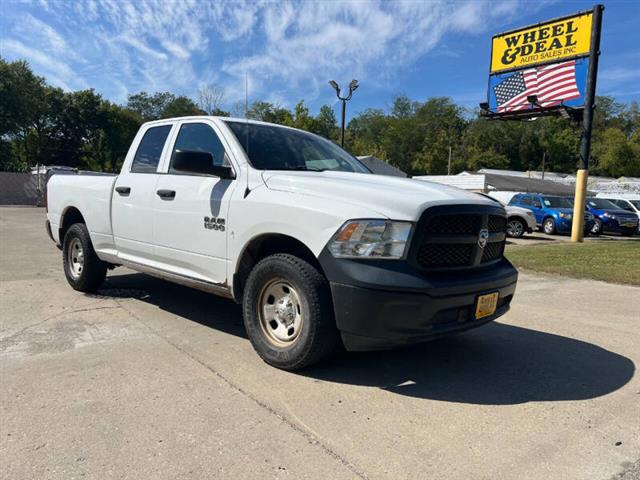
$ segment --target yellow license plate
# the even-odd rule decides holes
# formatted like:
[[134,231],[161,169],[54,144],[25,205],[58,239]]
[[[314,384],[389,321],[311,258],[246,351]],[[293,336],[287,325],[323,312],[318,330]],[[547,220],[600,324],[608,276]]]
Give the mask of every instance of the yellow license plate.
[[495,292],[490,294],[482,295],[478,297],[475,315],[475,318],[478,319],[488,316],[493,315],[497,308],[499,293]]

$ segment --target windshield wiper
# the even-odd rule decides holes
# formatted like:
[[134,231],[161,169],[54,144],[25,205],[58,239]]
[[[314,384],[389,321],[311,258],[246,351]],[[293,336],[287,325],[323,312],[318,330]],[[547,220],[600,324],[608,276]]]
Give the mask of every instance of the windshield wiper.
[[325,168],[319,168],[321,169],[315,168],[310,168],[305,165],[296,165],[294,166],[285,168],[282,170],[292,170],[311,171],[320,172],[328,170]]

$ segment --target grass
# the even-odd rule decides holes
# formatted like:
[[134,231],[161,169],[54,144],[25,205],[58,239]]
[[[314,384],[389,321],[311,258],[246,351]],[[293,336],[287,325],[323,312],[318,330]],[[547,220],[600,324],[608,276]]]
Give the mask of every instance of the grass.
[[548,245],[507,245],[506,256],[517,267],[526,270],[551,273],[578,278],[585,278],[623,284],[640,285],[640,241],[601,241],[578,244],[567,243]]

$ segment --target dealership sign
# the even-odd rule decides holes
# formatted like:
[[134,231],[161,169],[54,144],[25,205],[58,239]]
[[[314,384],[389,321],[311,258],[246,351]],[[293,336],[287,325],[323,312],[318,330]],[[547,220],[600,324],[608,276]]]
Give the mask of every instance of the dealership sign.
[[492,37],[490,72],[487,99],[484,109],[483,115],[489,117],[525,117],[540,113],[547,114],[574,112],[583,108],[586,96],[587,81],[592,52],[592,37],[594,25],[594,11],[587,11],[498,34]]
[[491,73],[495,73],[554,62],[589,54],[593,12],[584,13],[556,20],[541,23],[534,26],[522,28],[497,35],[492,38]]

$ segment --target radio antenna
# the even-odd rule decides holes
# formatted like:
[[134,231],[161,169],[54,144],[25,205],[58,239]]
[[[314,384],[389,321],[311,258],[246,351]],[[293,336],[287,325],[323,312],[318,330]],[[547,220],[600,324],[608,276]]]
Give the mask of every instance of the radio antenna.
[[249,133],[248,110],[248,75],[245,71],[245,150],[247,163],[246,166],[246,186],[244,194],[244,199],[248,196],[250,192],[249,183]]

